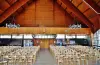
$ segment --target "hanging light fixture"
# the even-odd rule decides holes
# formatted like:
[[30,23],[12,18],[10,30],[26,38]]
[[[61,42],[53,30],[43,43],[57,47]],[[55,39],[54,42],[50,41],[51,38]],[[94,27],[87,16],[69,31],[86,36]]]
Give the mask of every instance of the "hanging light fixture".
[[76,23],[71,25],[70,24],[69,28],[82,28],[81,24],[78,24],[78,23],[75,17],[74,16],[74,20],[72,20]]
[[21,26],[19,24],[15,24],[15,18],[13,16],[11,23],[6,23],[6,27],[9,28],[17,28]]

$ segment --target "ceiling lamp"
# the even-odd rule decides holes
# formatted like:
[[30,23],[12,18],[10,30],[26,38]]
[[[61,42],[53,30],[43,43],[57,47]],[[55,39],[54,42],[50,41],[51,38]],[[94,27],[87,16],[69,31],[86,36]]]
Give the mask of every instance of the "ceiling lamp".
[[18,24],[17,24],[13,23],[15,24],[9,23],[10,24],[6,23],[6,27],[9,28],[17,28],[21,26]]
[[9,28],[17,28],[21,26],[19,24],[15,24],[15,21],[14,16],[11,21],[11,23],[6,23],[6,27]]
[[74,19],[75,24],[70,25],[69,28],[82,28],[82,25],[81,24],[77,24],[79,23],[77,22],[75,16]]

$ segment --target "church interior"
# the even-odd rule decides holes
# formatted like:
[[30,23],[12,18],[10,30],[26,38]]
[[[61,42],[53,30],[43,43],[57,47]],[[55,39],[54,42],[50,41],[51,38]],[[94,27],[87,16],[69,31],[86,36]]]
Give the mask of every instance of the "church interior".
[[100,65],[100,0],[0,0],[0,65]]

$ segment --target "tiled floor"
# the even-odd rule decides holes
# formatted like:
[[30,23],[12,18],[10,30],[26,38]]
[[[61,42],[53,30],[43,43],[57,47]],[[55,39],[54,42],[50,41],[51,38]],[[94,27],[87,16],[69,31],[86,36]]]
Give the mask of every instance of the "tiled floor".
[[37,54],[37,59],[34,65],[57,65],[57,64],[53,57],[49,51],[48,49],[41,49],[39,52],[38,56]]

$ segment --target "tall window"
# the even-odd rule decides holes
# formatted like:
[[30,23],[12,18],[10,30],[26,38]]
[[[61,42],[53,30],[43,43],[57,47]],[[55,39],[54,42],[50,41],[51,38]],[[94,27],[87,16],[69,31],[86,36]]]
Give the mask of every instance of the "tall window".
[[23,38],[23,34],[13,34],[12,37],[14,39],[22,39]]
[[94,35],[94,45],[98,48],[100,48],[100,28]]
[[45,39],[50,39],[55,38],[55,35],[49,35],[41,34],[37,34],[33,36],[35,37],[33,38]]
[[78,34],[77,37],[79,39],[87,39],[87,35],[83,34]]
[[0,38],[2,38],[5,39],[3,38],[10,39],[11,37],[11,35],[0,35]]
[[33,39],[34,36],[31,34],[24,34],[24,39]]
[[56,39],[65,39],[65,35],[63,34],[57,34]]
[[73,34],[69,35],[66,35],[66,39],[71,39],[75,38],[75,35]]

